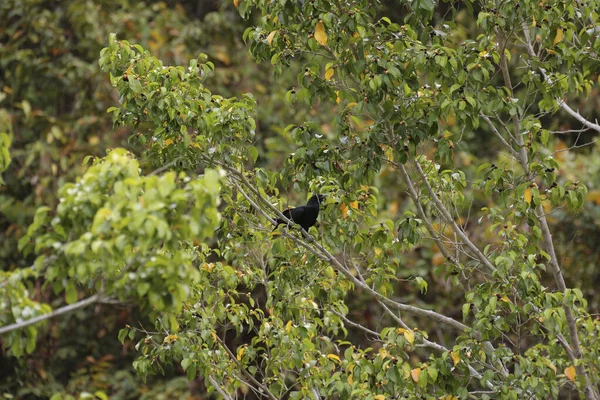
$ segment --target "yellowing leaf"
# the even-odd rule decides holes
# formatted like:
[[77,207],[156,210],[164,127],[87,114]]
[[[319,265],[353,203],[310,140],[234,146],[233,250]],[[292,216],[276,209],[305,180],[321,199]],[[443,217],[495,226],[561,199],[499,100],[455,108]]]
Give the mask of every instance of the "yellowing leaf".
[[336,91],[336,103],[339,104],[340,104],[341,100],[341,98],[339,96],[339,91]]
[[553,364],[547,359],[543,359],[544,364],[546,365],[553,370],[556,375],[557,370],[556,366]]
[[416,382],[420,381],[419,380],[419,376],[421,372],[421,370],[420,368],[416,368],[410,371],[410,372],[412,379]]
[[415,335],[414,331],[408,330],[406,330],[403,334],[405,338],[411,345],[414,343]]
[[374,251],[377,256],[380,256],[381,252],[382,254],[382,249],[380,248],[375,248]]
[[242,358],[245,352],[246,348],[247,347],[243,346],[239,348],[237,353],[237,357],[236,357],[239,362]]
[[331,360],[334,360],[338,362],[341,362],[340,358],[337,355],[333,354],[328,354],[327,357],[328,358]]
[[323,46],[327,45],[327,36],[325,32],[324,26],[322,22],[318,22],[316,25],[315,30],[314,37],[317,41],[317,42]]
[[178,340],[178,336],[173,334],[171,335],[169,335],[164,338],[163,343],[167,343],[171,344],[176,342]]
[[239,0],[233,0],[233,3],[236,8],[238,8],[239,4]]
[[358,210],[358,201],[354,201],[350,203],[350,207],[352,207],[354,209]]
[[350,374],[347,379],[348,384],[352,385],[353,383],[353,376],[354,375]]
[[532,197],[532,192],[531,188],[526,188],[524,192],[524,200],[529,204],[531,203]]
[[454,366],[456,366],[461,359],[459,354],[455,352],[452,351],[451,353],[451,357],[454,363]]
[[511,301],[507,296],[503,296],[499,299],[502,301],[508,303],[512,302]]
[[333,76],[334,74],[334,70],[333,68],[329,68],[325,73],[325,78],[326,80],[330,80]]
[[533,18],[531,26],[533,27],[536,27],[536,20],[534,15]]
[[271,45],[274,37],[277,32],[276,30],[274,31],[273,31],[268,35],[267,39],[269,46]]
[[564,34],[563,30],[560,28],[558,28],[556,34],[553,44],[555,45],[559,43],[563,40]]
[[374,400],[385,400],[385,396],[383,395],[376,395],[374,398]]
[[290,332],[292,326],[292,322],[290,319],[286,325],[285,332],[288,333]]
[[208,272],[211,272],[214,268],[214,264],[212,263],[204,263],[202,269]]
[[346,204],[342,203],[340,206],[340,209],[342,213],[342,217],[345,218],[347,217],[348,213],[348,206]]
[[565,368],[564,373],[567,377],[570,380],[574,382],[575,380],[576,375],[576,371],[574,366],[570,366],[570,367]]

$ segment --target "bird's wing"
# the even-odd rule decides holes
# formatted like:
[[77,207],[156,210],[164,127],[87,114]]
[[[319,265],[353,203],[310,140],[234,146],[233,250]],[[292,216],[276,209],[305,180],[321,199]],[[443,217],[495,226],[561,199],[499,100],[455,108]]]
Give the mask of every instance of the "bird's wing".
[[296,223],[302,223],[304,216],[305,212],[305,208],[304,206],[300,206],[289,210],[287,210],[290,216],[286,215],[286,217],[287,217]]

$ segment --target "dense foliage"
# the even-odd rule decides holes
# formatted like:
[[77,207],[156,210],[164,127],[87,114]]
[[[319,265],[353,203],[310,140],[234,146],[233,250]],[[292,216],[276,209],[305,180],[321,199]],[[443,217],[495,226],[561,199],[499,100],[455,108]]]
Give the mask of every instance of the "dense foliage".
[[[202,36],[180,7],[122,5],[118,11],[75,1],[67,8],[47,6],[45,25],[32,16],[38,2],[16,1],[1,10],[11,23],[3,34],[4,92],[0,139],[0,170],[4,179],[0,201],[6,233],[0,319],[3,345],[15,372],[3,385],[7,392],[36,396],[125,397],[116,384],[36,385],[22,378],[27,357],[42,351],[43,325],[26,322],[56,312],[93,310],[84,306],[126,307],[118,322],[106,316],[123,346],[138,353],[132,364],[139,376],[185,374],[188,380],[223,398],[445,398],[599,398],[600,364],[595,232],[600,190],[593,153],[600,127],[593,119],[600,66],[600,3],[549,1],[401,1],[391,4],[363,0],[301,1],[234,0],[203,19],[216,38],[234,10],[252,23],[244,31],[242,18],[227,28],[231,48],[242,38],[259,68],[242,61],[231,75],[218,75],[232,63],[223,46],[190,54],[187,49]],[[297,227],[272,228],[286,206],[302,204],[311,192],[326,195],[318,225],[307,232]],[[70,102],[57,106],[60,80],[44,79],[43,97],[35,98],[39,77],[25,69],[23,59],[36,56],[37,73],[79,83],[67,88]],[[52,21],[65,18],[81,36],[75,43],[63,42]],[[172,379],[159,391],[179,390],[181,379]],[[56,40],[35,41],[37,28]],[[137,29],[116,27],[121,20],[144,29]],[[97,66],[79,61],[97,57]],[[35,166],[28,184],[21,179]],[[61,59],[48,63],[46,53]],[[67,336],[66,326],[54,336]]]

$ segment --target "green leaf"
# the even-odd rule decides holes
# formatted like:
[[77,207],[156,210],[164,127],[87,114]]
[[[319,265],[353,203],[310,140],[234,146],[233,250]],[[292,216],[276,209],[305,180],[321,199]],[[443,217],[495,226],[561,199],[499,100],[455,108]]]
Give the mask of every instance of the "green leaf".
[[250,146],[249,151],[251,159],[256,163],[259,153],[256,147],[254,146]]
[[118,335],[118,339],[121,344],[124,344],[125,339],[129,333],[129,329],[125,328],[124,328],[120,330]]
[[142,89],[142,86],[140,82],[135,78],[131,76],[131,77],[128,78],[129,82],[129,86],[132,91],[137,94],[141,93]]
[[76,286],[73,280],[68,280],[65,289],[65,299],[67,303],[68,304],[72,304],[76,302],[78,298],[77,289],[76,291]]

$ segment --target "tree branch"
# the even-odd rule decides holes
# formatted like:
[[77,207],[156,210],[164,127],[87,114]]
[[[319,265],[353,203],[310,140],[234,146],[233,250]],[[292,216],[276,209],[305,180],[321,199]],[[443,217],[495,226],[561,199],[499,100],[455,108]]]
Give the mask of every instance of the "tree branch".
[[218,383],[214,378],[212,375],[209,375],[208,379],[217,392],[222,395],[224,399],[229,400],[233,400],[231,396],[230,396],[222,389]]
[[[308,243],[293,235],[283,234],[330,264],[336,270],[341,273],[357,287],[370,294],[373,298],[382,302],[394,309],[411,313],[415,315],[431,319],[439,323],[450,326],[460,331],[468,330],[467,326],[453,319],[430,310],[426,310],[394,301],[376,291],[358,279],[338,261],[336,257],[333,255],[311,235],[303,229],[299,228],[303,236],[308,242]],[[279,210],[270,203],[253,187],[248,182],[239,171],[235,171],[236,175],[241,178],[243,184],[251,190],[257,198],[279,217],[283,217],[284,220],[288,221]],[[251,204],[254,208],[266,217],[270,221],[274,222],[272,218],[254,201],[249,196],[236,181],[231,180],[232,183]]]
[[[589,121],[576,111],[571,108],[565,101],[564,99],[555,98],[557,105],[567,112],[570,115],[587,127],[596,131],[600,133],[600,125],[596,123]],[[523,31],[525,38],[525,45],[527,49],[529,56],[536,58],[537,57],[531,44],[531,39],[527,25],[524,21],[522,24]],[[545,82],[551,84],[551,82],[549,78],[543,69],[539,68],[538,70],[542,76]]]
[[445,220],[451,225],[453,229],[470,250],[474,253],[477,258],[492,274],[496,269],[482,252],[475,245],[453,219],[449,212],[435,193],[421,167],[417,160],[413,160],[413,163],[418,172],[421,179],[434,203],[435,203]]
[[245,376],[272,400],[278,400],[276,396],[269,390],[267,386],[258,381],[253,375],[248,372],[229,348],[217,335],[213,335],[216,340],[227,353],[232,361],[235,363],[239,371]]
[[100,301],[101,297],[98,293],[86,299],[80,301],[73,304],[62,307],[51,312],[47,314],[41,315],[24,321],[1,327],[0,328],[0,334],[2,334],[23,328],[46,320],[84,307],[89,305]]

